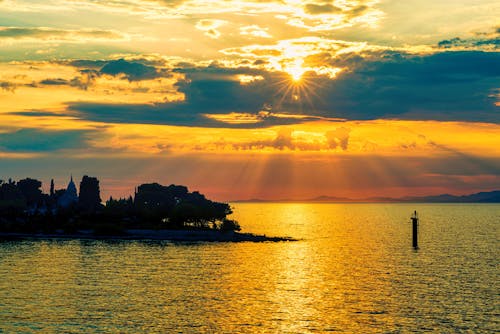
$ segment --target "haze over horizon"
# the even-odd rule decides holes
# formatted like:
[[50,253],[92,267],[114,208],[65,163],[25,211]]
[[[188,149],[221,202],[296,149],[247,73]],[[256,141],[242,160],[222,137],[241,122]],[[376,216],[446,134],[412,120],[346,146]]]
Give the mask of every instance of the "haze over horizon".
[[101,182],[102,198],[128,196],[141,183],[183,184],[216,200],[302,198],[329,196],[354,198],[420,196],[446,194],[461,195],[500,189],[500,2],[491,0],[455,1],[335,0],[230,0],[226,1],[184,0],[77,0],[0,0],[0,179],[32,177],[42,180],[46,190],[53,177],[58,189],[66,186],[71,173],[77,181],[84,175],[97,176]]

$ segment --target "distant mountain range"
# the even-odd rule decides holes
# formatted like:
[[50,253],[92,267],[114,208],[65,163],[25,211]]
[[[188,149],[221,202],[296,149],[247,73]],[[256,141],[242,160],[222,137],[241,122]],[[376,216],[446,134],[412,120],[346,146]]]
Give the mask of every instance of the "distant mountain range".
[[402,201],[407,202],[425,202],[448,203],[500,203],[500,189],[495,191],[485,192],[481,192],[467,195],[457,196],[448,194],[444,194],[435,196],[413,197],[403,198]]
[[234,202],[347,202],[345,203],[354,202],[393,202],[432,203],[500,203],[500,190],[494,190],[496,191],[482,192],[467,195],[455,196],[457,195],[444,194],[432,196],[410,197],[395,198],[389,197],[373,197],[362,199],[352,199],[343,197],[321,196],[313,198],[300,200],[288,199],[272,200],[254,199],[231,201]]

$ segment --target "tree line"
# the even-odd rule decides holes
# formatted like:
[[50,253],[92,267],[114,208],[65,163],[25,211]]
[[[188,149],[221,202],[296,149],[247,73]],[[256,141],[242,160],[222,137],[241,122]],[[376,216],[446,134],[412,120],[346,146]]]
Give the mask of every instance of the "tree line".
[[71,185],[66,189],[55,189],[52,179],[48,195],[42,191],[42,182],[32,178],[26,178],[16,182],[11,179],[7,181],[0,180],[0,231],[13,232],[45,233],[56,232],[73,233],[83,230],[90,230],[98,234],[118,234],[127,229],[197,229],[240,230],[238,222],[226,218],[233,212],[229,204],[212,201],[197,191],[190,192],[186,186],[172,184],[167,186],[156,183],[141,184],[136,189],[133,196],[115,199],[111,197],[103,204],[100,195],[99,179],[84,175],[80,183],[78,196],[69,194]]

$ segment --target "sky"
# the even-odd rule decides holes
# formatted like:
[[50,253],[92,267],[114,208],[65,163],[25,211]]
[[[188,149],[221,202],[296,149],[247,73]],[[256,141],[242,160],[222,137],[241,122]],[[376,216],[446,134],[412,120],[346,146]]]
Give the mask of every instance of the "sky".
[[218,200],[265,199],[304,199],[322,196],[361,198],[376,196],[398,197],[443,194],[462,194],[500,189],[500,3],[496,0],[306,0],[106,0],[0,0],[0,179],[34,177],[43,181],[45,190],[53,177],[57,188],[65,188],[71,174],[79,180],[84,174],[100,178],[102,198],[128,196],[140,183],[182,184]]

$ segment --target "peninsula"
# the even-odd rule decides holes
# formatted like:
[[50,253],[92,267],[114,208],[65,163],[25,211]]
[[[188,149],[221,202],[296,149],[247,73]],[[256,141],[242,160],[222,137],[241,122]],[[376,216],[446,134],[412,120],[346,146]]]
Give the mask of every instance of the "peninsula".
[[233,212],[229,204],[212,201],[197,191],[190,192],[186,186],[174,185],[165,186],[157,183],[142,184],[136,188],[133,196],[117,199],[109,198],[103,205],[100,195],[99,179],[84,175],[81,181],[78,192],[72,176],[66,189],[56,190],[52,179],[49,194],[43,194],[41,181],[30,178],[23,179],[16,182],[9,178],[7,182],[0,180],[0,238],[74,238],[144,240],[201,241],[219,241],[230,242],[251,241],[255,242],[272,241],[291,241],[295,239],[284,237],[270,237],[239,232],[241,228],[238,222],[226,217]]

